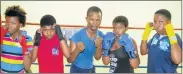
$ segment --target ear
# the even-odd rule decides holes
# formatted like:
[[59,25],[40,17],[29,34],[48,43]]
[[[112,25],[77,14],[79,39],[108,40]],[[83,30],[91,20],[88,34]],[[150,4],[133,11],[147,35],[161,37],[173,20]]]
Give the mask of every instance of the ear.
[[87,22],[88,18],[88,17],[85,18]]
[[55,23],[53,24],[54,28],[57,24]]
[[20,27],[23,27],[23,25],[24,24],[20,23]]
[[127,26],[125,29],[125,33],[128,29],[128,28]]
[[171,24],[171,21],[169,19],[168,24]]
[[53,27],[54,29],[57,24],[55,22],[52,27]]

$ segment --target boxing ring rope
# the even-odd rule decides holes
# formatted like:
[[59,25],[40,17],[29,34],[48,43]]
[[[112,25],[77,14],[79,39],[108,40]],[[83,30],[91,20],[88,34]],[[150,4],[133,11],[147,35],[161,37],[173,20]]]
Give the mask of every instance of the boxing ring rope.
[[[78,25],[71,25],[61,24],[57,24],[60,25],[62,27],[66,27],[79,28],[84,27],[86,26]],[[127,29],[133,29],[144,30],[146,28],[136,27],[130,27]],[[101,26],[98,28],[105,29],[112,29],[112,25],[111,27],[109,26]],[[39,23],[36,23],[26,22],[26,24],[31,25],[37,25],[38,27]],[[176,28],[173,30],[182,30],[182,28]],[[2,23],[5,23],[5,21],[2,21]]]
[[[66,28],[81,28],[86,26],[78,25],[73,25],[61,24],[57,24],[60,25],[63,29],[63,27]],[[138,27],[130,27],[127,29],[135,29],[139,30],[143,30],[146,28]],[[112,29],[112,26],[101,26],[98,28],[103,29]],[[30,25],[39,26],[39,23],[26,22],[27,25]],[[97,67],[100,68],[109,68],[109,66],[99,65],[95,65],[96,69]],[[72,65],[70,64],[65,64],[65,67],[69,67]],[[137,68],[147,68],[147,66],[140,66]],[[176,28],[173,30],[178,30],[179,31],[183,29],[181,28]],[[38,65],[38,63],[34,63],[36,62],[32,63],[34,65]],[[1,23],[5,23],[5,21],[1,21]],[[178,68],[182,68],[182,66],[178,66]]]

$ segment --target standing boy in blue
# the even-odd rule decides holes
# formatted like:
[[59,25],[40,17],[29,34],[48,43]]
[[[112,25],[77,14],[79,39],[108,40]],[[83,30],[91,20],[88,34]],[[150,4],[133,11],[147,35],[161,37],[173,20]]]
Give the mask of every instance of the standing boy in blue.
[[[174,33],[174,31],[171,22],[171,14],[168,10],[164,9],[159,9],[161,10],[156,11],[154,17],[154,24],[152,23],[147,23],[146,26],[145,30],[142,37],[141,48],[141,54],[144,55],[148,54],[148,62],[147,73],[176,73],[176,70],[178,66],[182,61],[181,57],[182,55],[182,41],[179,35]],[[147,43],[147,40],[150,33],[153,28],[155,29],[157,33],[156,33],[151,40]]]
[[86,20],[87,22],[87,26],[83,28],[77,32],[71,37],[70,41],[71,57],[67,59],[68,61],[68,62],[72,63],[72,65],[70,69],[70,73],[95,73],[95,69],[93,63],[93,58],[94,56],[96,60],[99,60],[101,58],[102,52],[102,38],[101,38],[103,34],[102,33],[102,32],[98,30],[99,27],[101,23],[102,17],[102,13],[101,9],[95,6],[93,6],[88,9],[87,14]]

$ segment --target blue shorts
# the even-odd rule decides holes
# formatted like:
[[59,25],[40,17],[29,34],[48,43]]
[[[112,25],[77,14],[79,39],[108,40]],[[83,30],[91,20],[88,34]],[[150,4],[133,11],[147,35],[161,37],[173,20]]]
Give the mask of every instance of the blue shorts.
[[93,68],[89,69],[83,69],[78,67],[73,64],[72,64],[70,69],[70,73],[95,73],[95,67],[93,65]]

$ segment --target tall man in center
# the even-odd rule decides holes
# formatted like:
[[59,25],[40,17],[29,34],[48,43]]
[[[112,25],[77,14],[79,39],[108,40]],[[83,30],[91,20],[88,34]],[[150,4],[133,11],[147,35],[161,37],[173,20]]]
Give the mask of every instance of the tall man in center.
[[93,6],[88,9],[87,14],[86,20],[87,22],[87,26],[81,29],[73,35],[70,39],[70,45],[71,53],[71,57],[66,60],[71,63],[72,63],[72,65],[70,69],[70,73],[95,73],[95,68],[93,64],[93,57],[97,60],[99,60],[101,58],[102,54],[102,41],[103,33],[100,31],[98,29],[101,23],[102,17],[102,13],[101,9],[95,6]]

